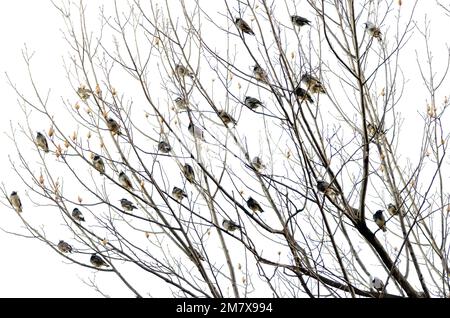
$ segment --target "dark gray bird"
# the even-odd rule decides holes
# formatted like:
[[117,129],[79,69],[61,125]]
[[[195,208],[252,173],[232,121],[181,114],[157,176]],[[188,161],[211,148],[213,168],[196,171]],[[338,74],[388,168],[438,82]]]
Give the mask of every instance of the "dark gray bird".
[[382,41],[382,34],[380,28],[378,27],[373,23],[368,21],[369,22],[364,23],[364,26],[366,31],[371,37],[375,38],[379,41]]
[[133,211],[134,209],[138,209],[133,203],[125,198],[122,198],[120,201],[122,208],[126,211]]
[[220,110],[218,113],[218,114],[220,118],[226,126],[231,123],[234,127],[237,123],[237,121],[229,114],[225,111],[224,110]]
[[196,126],[191,122],[190,123],[188,127],[188,130],[192,136],[196,139],[201,139],[199,140],[205,141],[204,136],[204,131],[200,128]]
[[236,230],[242,228],[238,224],[231,220],[224,219],[222,223],[223,228],[228,231],[232,232]]
[[262,105],[261,101],[255,98],[250,96],[246,96],[244,100],[244,104],[249,108],[253,110],[257,108]]
[[242,32],[246,34],[253,35],[255,35],[253,31],[250,26],[249,26],[247,22],[240,18],[236,18],[235,20],[235,24],[239,29]]
[[260,205],[256,200],[251,197],[249,197],[247,201],[247,205],[254,213],[259,212],[264,212],[264,211]]
[[302,82],[307,86],[308,90],[315,94],[316,93],[326,93],[326,91],[322,83],[315,77],[309,74],[303,74],[301,78],[301,82]]
[[260,157],[257,156],[253,158],[252,163],[252,164],[255,169],[259,171],[260,170],[265,168],[265,166],[262,161]]
[[310,103],[314,103],[314,101],[309,93],[304,89],[299,86],[295,89],[295,92],[294,92],[297,98],[301,100],[301,101],[305,101],[305,100]]
[[292,15],[291,18],[292,23],[296,26],[301,27],[306,25],[310,25],[311,21],[303,17],[296,15]]
[[187,99],[181,97],[177,97],[175,100],[175,104],[177,107],[178,108],[183,110],[188,108],[189,102],[188,103]]
[[100,172],[100,173],[102,176],[105,172],[105,165],[102,159],[99,155],[95,155],[93,158],[93,165],[96,170]]
[[172,190],[172,195],[177,201],[181,202],[183,198],[187,198],[188,196],[186,192],[182,189],[175,186],[174,186]]
[[321,192],[327,195],[336,196],[339,192],[335,187],[331,185],[327,182],[322,180],[317,180],[317,184],[316,186],[319,192]]
[[85,101],[91,96],[92,92],[92,91],[88,89],[83,85],[84,86],[79,87],[77,91],[77,93],[82,100]]
[[253,73],[257,81],[263,82],[265,83],[269,83],[269,81],[267,73],[263,68],[258,65],[255,65],[253,68]]
[[121,134],[120,129],[120,125],[112,118],[108,118],[106,122],[108,128],[114,136],[115,135],[119,135]]
[[119,181],[121,185],[125,188],[129,190],[133,190],[133,186],[131,181],[127,175],[122,171],[121,171],[119,175]]
[[60,240],[57,246],[60,252],[65,253],[72,253],[72,246],[66,242],[62,240]]
[[194,73],[190,72],[186,67],[180,64],[176,64],[175,67],[175,72],[178,76],[182,78],[186,76],[192,78],[194,77]]
[[387,231],[385,223],[386,223],[386,221],[382,210],[378,210],[373,216],[373,219],[380,229],[384,232],[386,232]]
[[101,268],[102,266],[109,267],[109,266],[106,262],[102,257],[95,253],[91,255],[90,260],[91,264],[97,268]]
[[193,168],[189,164],[185,164],[183,167],[183,173],[186,179],[191,183],[193,183],[195,179],[195,174]]
[[42,133],[38,132],[37,133],[36,138],[36,142],[37,146],[41,148],[45,153],[47,153],[49,152],[49,148],[48,143],[46,138]]
[[13,191],[10,196],[10,202],[12,206],[18,213],[22,212],[22,204],[20,199],[16,191]]
[[169,153],[172,149],[169,143],[164,141],[160,141],[158,145],[158,150],[163,153]]
[[72,216],[76,221],[83,222],[85,221],[84,217],[80,210],[78,208],[74,208],[72,212]]
[[394,204],[390,203],[389,202],[387,209],[390,215],[393,216],[394,216],[398,214],[398,210],[396,206]]
[[371,284],[370,284],[372,288],[379,292],[383,291],[384,287],[384,282],[380,279],[377,277],[372,277],[371,275],[370,280],[371,278]]

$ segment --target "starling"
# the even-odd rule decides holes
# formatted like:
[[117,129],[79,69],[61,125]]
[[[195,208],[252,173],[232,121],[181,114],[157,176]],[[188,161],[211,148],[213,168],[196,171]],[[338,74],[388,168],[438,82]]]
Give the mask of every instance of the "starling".
[[121,134],[120,129],[120,125],[112,118],[108,118],[106,122],[108,128],[114,136],[115,135],[119,135]]
[[322,83],[315,77],[309,74],[303,74],[301,78],[301,82],[302,82],[307,86],[308,90],[312,92],[313,93],[326,93],[325,89]]
[[264,212],[264,211],[261,207],[259,203],[251,197],[249,197],[247,201],[247,205],[254,213],[259,212]]
[[301,101],[305,101],[305,100],[310,103],[314,103],[314,101],[309,93],[304,89],[299,86],[295,89],[295,94],[299,100],[300,99]]
[[244,20],[240,18],[236,18],[235,20],[235,24],[239,29],[242,32],[246,34],[253,35],[255,35],[253,31],[249,25]]
[[320,180],[317,180],[317,190],[327,195],[337,195],[339,192],[336,188],[328,183],[328,182]]
[[232,220],[228,220],[224,219],[222,223],[223,228],[228,231],[232,232],[236,230],[241,228],[241,226],[240,226],[233,221]]
[[364,22],[365,29],[368,34],[374,38],[378,39],[378,41],[382,41],[382,34],[380,28],[375,25],[374,23],[370,22],[366,22],[365,24]]
[[72,253],[72,246],[66,242],[62,240],[60,240],[57,246],[60,252],[65,253]]
[[394,204],[390,203],[389,202],[387,209],[390,215],[393,216],[394,216],[398,214],[398,210],[396,206]]
[[78,96],[84,101],[85,101],[91,96],[92,92],[83,85],[84,86],[79,87],[77,91]]
[[183,110],[188,108],[189,103],[187,99],[186,98],[178,97],[177,97],[174,102],[178,109],[183,109]]
[[137,208],[132,202],[124,198],[120,200],[120,201],[122,208],[126,211],[132,211]]
[[218,114],[220,118],[226,126],[231,123],[234,127],[237,123],[237,121],[229,114],[225,111],[224,110],[220,110]]
[[181,202],[183,198],[187,198],[188,196],[186,192],[182,189],[175,186],[174,186],[172,190],[172,195],[177,201]]
[[310,25],[311,21],[303,17],[296,15],[292,15],[291,18],[292,23],[296,26],[301,27],[306,25]]
[[186,67],[180,64],[176,64],[175,67],[175,72],[178,76],[182,78],[186,76],[193,78],[194,77],[194,73],[190,72]]
[[95,155],[93,158],[92,162],[95,169],[100,172],[100,173],[102,176],[105,172],[105,165],[102,159],[99,155]]
[[187,180],[191,183],[193,183],[195,178],[195,174],[193,168],[189,164],[185,164],[183,167],[183,173]]
[[46,138],[42,133],[38,132],[37,131],[36,142],[37,146],[41,148],[45,153],[48,153],[49,151],[48,143]]
[[78,208],[74,208],[72,212],[72,216],[76,221],[83,222],[85,221],[84,217],[80,210]]
[[164,141],[160,141],[162,142],[159,142],[158,146],[158,150],[163,153],[169,153],[172,149],[169,143]]
[[91,255],[90,260],[91,264],[97,268],[99,268],[103,266],[108,267],[110,267],[109,266],[102,257],[95,253]]
[[121,185],[125,188],[129,190],[133,190],[133,186],[130,179],[129,178],[122,170],[119,175],[119,181]]
[[12,206],[18,213],[22,212],[22,204],[20,199],[16,191],[13,191],[10,196],[10,202]]
[[267,73],[263,68],[258,65],[255,65],[253,68],[253,73],[257,81],[259,81],[267,83],[269,82]]
[[262,105],[261,101],[253,97],[247,96],[246,95],[244,102],[245,105],[249,108],[253,110],[257,108]]
[[386,223],[386,221],[382,210],[378,210],[373,216],[373,219],[380,229],[384,232],[386,232],[387,231],[385,223]]
[[205,141],[204,136],[204,131],[200,128],[196,126],[191,122],[190,123],[188,127],[188,130],[193,137],[200,140]]
[[265,168],[265,166],[262,162],[261,158],[257,156],[253,158],[252,163],[253,167],[258,171]]

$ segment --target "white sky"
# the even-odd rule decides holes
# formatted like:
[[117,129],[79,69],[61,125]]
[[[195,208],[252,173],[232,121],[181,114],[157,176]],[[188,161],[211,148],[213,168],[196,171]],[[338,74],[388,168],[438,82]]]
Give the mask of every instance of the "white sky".
[[[20,183],[8,185],[8,178],[11,174],[5,149],[10,148],[11,142],[3,132],[9,133],[10,121],[24,118],[18,109],[14,92],[8,87],[4,73],[8,72],[18,83],[27,83],[26,72],[20,52],[25,42],[30,51],[36,51],[34,73],[37,78],[43,81],[43,87],[51,87],[57,90],[64,75],[63,72],[61,58],[67,51],[64,44],[60,30],[63,26],[59,14],[48,1],[15,0],[3,2],[0,12],[0,42],[2,46],[0,53],[0,86],[2,114],[0,118],[0,143],[3,148],[0,158],[0,181],[6,182],[8,189],[20,188]],[[93,271],[66,264],[62,258],[40,242],[33,240],[16,237],[0,232],[0,297],[95,297],[99,295],[80,281],[80,277],[92,276]],[[3,228],[17,229],[19,222],[11,210],[0,206],[0,218]],[[425,108],[425,96],[415,94],[416,88],[409,83],[407,87],[411,92],[407,100],[416,101],[412,111]],[[449,18],[443,16],[442,11],[433,11],[434,26],[439,22],[449,26]],[[435,52],[437,59],[445,54],[445,44],[438,37],[439,51]],[[417,40],[407,45],[411,51],[422,46],[423,42]],[[411,54],[411,70],[417,70],[415,56]],[[419,11],[428,9],[424,7],[418,10],[417,18],[419,23],[423,23],[423,17]],[[413,129],[417,124],[413,121],[407,121],[404,126]],[[421,1],[434,5],[434,0]],[[403,0],[404,6],[408,6],[409,0]],[[408,80],[414,75],[406,74]],[[220,8],[224,7],[219,0]],[[412,133],[418,129],[407,132]]]

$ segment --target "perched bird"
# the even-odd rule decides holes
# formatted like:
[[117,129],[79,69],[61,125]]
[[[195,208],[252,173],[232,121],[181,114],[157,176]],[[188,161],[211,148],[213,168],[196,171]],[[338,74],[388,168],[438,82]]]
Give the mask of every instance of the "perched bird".
[[121,134],[120,129],[120,125],[112,118],[108,118],[106,122],[108,128],[112,133],[114,135],[119,135]]
[[182,109],[187,109],[189,104],[188,100],[186,98],[178,97],[174,100],[174,101],[177,108]]
[[389,202],[387,209],[391,216],[394,216],[398,214],[398,210],[396,206],[394,204],[390,203]]
[[198,250],[194,249],[192,250],[188,250],[188,257],[194,262],[196,261],[193,254],[195,254],[200,261],[205,261],[205,258],[204,257]]
[[258,211],[262,213],[264,211],[258,202],[251,197],[249,197],[247,201],[247,205],[254,213],[258,212]]
[[234,127],[237,123],[237,121],[229,114],[225,111],[224,110],[220,110],[218,113],[218,114],[220,118],[226,126],[231,123]]
[[259,171],[260,170],[265,168],[265,166],[262,161],[260,157],[257,156],[253,158],[252,163],[252,164],[255,169]]
[[262,105],[261,101],[253,97],[247,96],[246,96],[244,100],[244,104],[249,108],[253,110],[257,108]]
[[386,221],[382,210],[378,210],[373,216],[373,219],[380,229],[384,232],[386,232],[387,231],[385,223],[386,223]]
[[62,240],[60,240],[57,246],[60,252],[65,253],[72,253],[72,246],[66,242]]
[[196,126],[191,122],[190,123],[188,127],[188,130],[193,137],[200,140],[205,141],[204,136],[204,131],[200,128]]
[[186,67],[180,64],[176,64],[175,67],[175,72],[179,77],[183,77],[187,76],[192,78],[194,77],[194,73],[190,72]]
[[255,35],[253,31],[250,26],[249,26],[247,22],[240,18],[236,18],[235,20],[235,24],[239,29],[242,32],[246,34],[253,35]]
[[378,39],[378,41],[382,41],[382,34],[380,28],[378,27],[373,23],[368,21],[369,22],[364,23],[365,29],[368,34],[374,38]]
[[42,133],[38,132],[37,133],[36,138],[36,142],[37,146],[41,148],[45,153],[47,153],[49,152],[49,148],[48,143],[46,138]]
[[335,187],[331,185],[327,182],[322,180],[317,180],[317,184],[316,186],[319,192],[321,192],[327,195],[331,195],[334,196],[338,194],[339,192]]
[[384,284],[382,280],[377,277],[374,277],[370,276],[370,283],[371,287],[375,289],[375,290],[379,292],[383,291],[384,287]]
[[72,212],[72,216],[76,221],[83,222],[85,221],[84,217],[80,210],[78,208],[74,208]]
[[102,176],[105,172],[105,165],[102,159],[99,155],[95,155],[92,160],[94,162],[92,162],[95,169],[100,172],[100,173]]
[[301,82],[302,82],[307,86],[308,90],[312,92],[313,93],[326,93],[326,91],[322,83],[315,77],[309,74],[305,74],[307,73],[303,74],[301,78]]
[[121,171],[119,175],[119,181],[121,185],[125,188],[129,190],[133,190],[133,186],[131,181],[127,175],[122,171]]
[[97,268],[99,268],[103,266],[108,267],[110,266],[106,263],[106,262],[102,257],[95,253],[91,255],[90,260],[91,264]]
[[133,203],[125,198],[122,198],[120,201],[122,208],[126,211],[132,211],[137,208]]
[[195,174],[193,168],[189,164],[185,164],[183,167],[183,173],[187,180],[191,183],[193,183],[195,179]]
[[169,143],[164,141],[160,141],[158,145],[158,150],[163,153],[169,153],[172,149]]
[[22,204],[20,198],[17,193],[16,191],[13,191],[10,196],[10,202],[12,206],[18,213],[22,212]]
[[255,65],[253,68],[253,73],[257,81],[261,81],[262,82],[268,83],[269,81],[267,73],[263,68],[258,65]]
[[175,186],[174,186],[172,190],[172,195],[177,201],[181,202],[183,198],[187,198],[188,196],[186,192],[182,189]]
[[296,26],[301,27],[306,25],[310,25],[311,21],[303,17],[296,15],[292,15],[291,18],[292,23]]
[[91,96],[92,92],[92,91],[88,89],[83,85],[84,86],[79,87],[77,91],[77,93],[82,100],[85,101]]
[[294,92],[297,98],[301,100],[301,101],[305,101],[305,100],[310,103],[314,103],[314,101],[309,93],[304,89],[299,86],[295,89],[295,92]]
[[367,123],[367,127],[368,137],[371,139],[377,139],[380,137],[385,136],[383,135],[387,132],[379,128],[380,127],[376,125],[371,123]]
[[231,220],[228,220],[224,219],[222,223],[223,228],[228,231],[232,232],[236,230],[242,228],[238,224]]

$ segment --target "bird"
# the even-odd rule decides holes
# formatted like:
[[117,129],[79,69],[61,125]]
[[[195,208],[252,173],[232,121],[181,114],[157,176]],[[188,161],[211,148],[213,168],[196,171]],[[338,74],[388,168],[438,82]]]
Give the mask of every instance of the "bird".
[[220,118],[227,127],[228,127],[228,124],[232,123],[234,127],[237,123],[237,121],[229,114],[225,111],[224,110],[220,110],[218,113],[218,114]]
[[76,221],[83,222],[85,221],[84,217],[82,213],[78,208],[74,208],[72,212],[72,216]]
[[82,100],[85,101],[91,96],[92,92],[92,91],[88,89],[83,85],[77,89],[77,93]]
[[251,35],[255,35],[255,34],[251,28],[248,24],[248,23],[244,21],[244,20],[240,18],[236,18],[235,20],[235,24],[242,33]]
[[367,127],[368,137],[371,139],[377,139],[385,135],[386,131],[379,128],[380,127],[375,124],[369,123],[367,123]]
[[16,191],[13,191],[10,196],[10,202],[12,206],[18,213],[22,212],[22,204],[20,198],[17,193]]
[[256,200],[251,197],[249,197],[247,201],[247,205],[254,213],[258,212],[258,211],[262,213],[264,211],[260,205]]
[[296,15],[292,15],[291,18],[292,23],[296,26],[301,27],[306,25],[310,25],[311,21],[303,17]]
[[119,175],[119,181],[121,185],[125,188],[129,190],[133,190],[133,186],[131,181],[127,175],[122,171],[121,171]]
[[48,143],[46,138],[41,132],[37,132],[36,138],[36,142],[37,146],[41,148],[45,153],[47,153],[49,152],[49,148]]
[[190,123],[188,127],[188,130],[193,137],[200,140],[205,141],[204,136],[204,131],[200,128],[196,126],[191,122]]
[[125,198],[122,198],[120,201],[122,208],[126,211],[132,211],[137,208],[133,203]]
[[60,252],[65,253],[72,253],[72,246],[66,242],[62,240],[61,239],[57,245],[57,246]]
[[180,64],[176,64],[175,67],[175,72],[178,76],[182,78],[186,76],[192,78],[194,77],[194,73],[190,72],[186,67]]
[[193,169],[191,165],[187,164],[186,163],[183,167],[183,173],[187,180],[191,183],[193,183],[195,179],[195,174]]
[[96,170],[100,172],[100,173],[102,176],[105,172],[105,165],[102,159],[99,155],[95,155],[92,160],[93,165]]
[[260,157],[257,156],[253,158],[252,163],[253,167],[258,171],[265,168],[265,166],[262,161]]
[[253,110],[257,108],[262,105],[261,101],[256,98],[250,96],[246,96],[244,100],[244,104],[249,108]]
[[380,229],[384,232],[386,232],[387,231],[385,223],[386,223],[386,221],[382,210],[378,210],[373,216],[373,219]]
[[106,262],[102,257],[95,253],[91,255],[90,260],[91,264],[97,268],[101,268],[102,266],[109,267],[109,266]]
[[305,74],[307,73],[303,74],[301,78],[301,82],[302,82],[307,86],[308,90],[315,94],[316,93],[326,93],[326,91],[322,83],[315,77],[309,74]]
[[387,209],[391,216],[394,216],[398,214],[398,210],[396,206],[394,204],[390,203],[389,202]]
[[232,232],[236,230],[241,228],[242,227],[233,221],[231,220],[224,219],[222,223],[223,228],[228,231]]
[[380,28],[378,27],[373,23],[368,21],[369,22],[364,23],[365,29],[368,34],[374,38],[378,39],[378,41],[382,41],[382,34]]
[[370,283],[371,287],[375,289],[375,290],[379,292],[383,291],[384,287],[384,284],[382,280],[377,277],[374,277],[370,276]]
[[119,135],[121,134],[120,129],[120,125],[112,118],[107,118],[107,119],[106,123],[108,128],[114,136],[115,135]]
[[188,100],[186,98],[178,97],[174,100],[174,101],[177,108],[182,109],[187,109],[189,104]]
[[160,141],[158,144],[158,150],[162,152],[163,153],[169,153],[172,149],[169,143],[164,141]]
[[182,189],[175,186],[174,186],[172,190],[172,195],[177,201],[181,202],[183,198],[187,198],[188,196],[186,192]]
[[295,89],[295,92],[294,92],[297,98],[301,100],[301,101],[305,101],[305,100],[310,103],[314,103],[314,101],[311,96],[306,90],[299,86]]
[[269,82],[267,73],[263,68],[258,65],[255,65],[253,68],[253,73],[257,81],[268,83]]
[[321,192],[327,195],[337,195],[339,192],[335,187],[331,185],[327,182],[322,180],[317,180],[317,184],[316,186],[319,192]]

